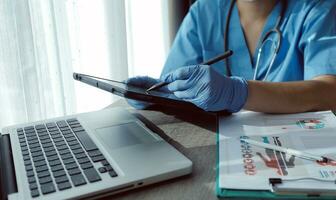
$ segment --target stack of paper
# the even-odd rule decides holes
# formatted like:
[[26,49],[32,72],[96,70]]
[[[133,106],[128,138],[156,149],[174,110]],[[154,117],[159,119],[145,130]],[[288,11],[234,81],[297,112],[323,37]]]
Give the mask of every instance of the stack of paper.
[[[238,114],[228,117],[224,117],[219,120],[219,162],[218,185],[219,189],[228,190],[234,190],[265,191],[290,194],[302,193],[317,194],[327,194],[332,195],[336,194],[336,116],[331,112],[323,112],[299,114],[287,115],[269,115],[251,112],[242,112]],[[323,163],[304,159],[277,151],[271,149],[267,149],[255,146],[240,140],[241,138],[248,139],[279,146],[295,149],[316,155],[325,156],[335,160],[335,162]],[[283,182],[274,185],[270,184],[270,178],[276,178]]]

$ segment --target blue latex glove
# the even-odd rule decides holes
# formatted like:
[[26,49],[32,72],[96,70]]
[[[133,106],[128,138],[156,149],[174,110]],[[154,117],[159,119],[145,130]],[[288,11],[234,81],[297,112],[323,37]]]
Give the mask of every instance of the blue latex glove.
[[198,66],[188,66],[180,68],[172,72],[162,76],[163,80],[168,83],[168,88],[178,98],[191,102],[197,106],[207,111],[218,111],[227,110],[231,112],[237,112],[242,109],[242,108],[246,102],[248,94],[248,85],[245,79],[237,77],[228,77],[220,74],[209,66],[207,65],[200,65]]
[[[161,80],[152,78],[147,76],[139,76],[131,78],[130,78],[124,82],[129,86],[134,86],[142,88],[147,89],[154,85],[155,84],[161,82]],[[150,103],[136,100],[128,99],[126,99],[129,104],[130,105],[137,109],[145,109],[149,107],[154,104]],[[158,90],[158,91],[167,92],[167,93],[169,92],[167,88],[168,87],[163,87],[159,89]]]

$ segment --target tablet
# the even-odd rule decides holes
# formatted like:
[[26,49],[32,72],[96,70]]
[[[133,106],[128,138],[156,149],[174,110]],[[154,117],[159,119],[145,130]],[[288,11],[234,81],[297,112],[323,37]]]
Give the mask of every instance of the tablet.
[[167,93],[155,91],[146,92],[147,88],[143,88],[131,86],[121,82],[106,79],[83,74],[73,73],[73,78],[76,80],[98,88],[112,93],[121,97],[148,102],[164,106],[165,107],[173,107],[177,109],[205,112],[204,110],[187,101],[184,101],[178,98],[172,93]]

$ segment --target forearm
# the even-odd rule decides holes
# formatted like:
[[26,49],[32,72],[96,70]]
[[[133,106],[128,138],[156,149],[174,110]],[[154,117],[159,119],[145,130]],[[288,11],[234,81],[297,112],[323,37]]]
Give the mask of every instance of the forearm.
[[336,109],[336,80],[335,76],[322,76],[313,80],[293,82],[284,82],[276,83],[272,82],[250,81],[248,82],[249,94],[244,109],[260,112],[271,113],[294,113],[311,111]]

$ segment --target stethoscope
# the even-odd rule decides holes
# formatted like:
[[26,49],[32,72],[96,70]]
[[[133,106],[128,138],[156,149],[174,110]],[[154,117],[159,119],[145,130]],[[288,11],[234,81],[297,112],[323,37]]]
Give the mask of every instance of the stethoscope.
[[[274,41],[269,38],[271,34],[276,34],[277,36],[277,41],[275,45],[271,45],[274,47],[274,52],[268,65],[268,67],[266,73],[263,80],[262,81],[268,80],[267,79],[272,68],[274,64],[274,62],[279,52],[279,50],[281,46],[282,38],[282,34],[279,27],[282,20],[285,12],[286,10],[287,4],[286,0],[282,0],[283,2],[282,8],[280,14],[277,19],[276,24],[273,28],[266,33],[262,38],[260,47],[258,50],[256,65],[254,73],[253,80],[257,80],[257,74],[259,69],[261,56],[264,48],[267,43],[270,42],[274,43]],[[228,49],[228,31],[231,17],[234,4],[235,4],[236,0],[231,0],[228,13],[226,19],[224,33],[224,51],[225,53]],[[231,69],[228,63],[226,62],[225,61],[226,73],[227,71],[227,76],[232,76]]]

